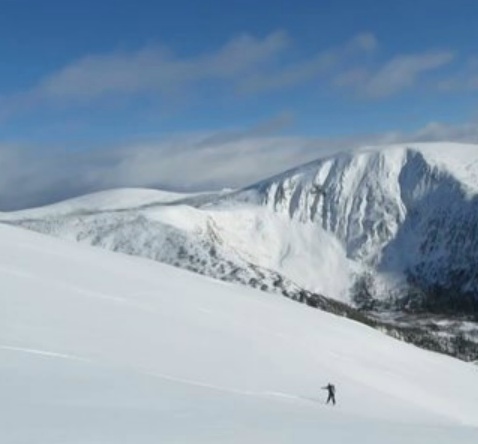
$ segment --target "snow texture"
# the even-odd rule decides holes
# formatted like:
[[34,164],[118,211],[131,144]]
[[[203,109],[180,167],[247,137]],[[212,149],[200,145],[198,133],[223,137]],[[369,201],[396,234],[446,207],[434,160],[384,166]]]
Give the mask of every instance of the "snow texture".
[[378,280],[385,285],[378,293],[386,294],[406,277],[412,277],[424,288],[439,285],[451,287],[458,293],[478,293],[478,145],[434,143],[375,147],[366,148],[320,160],[287,172],[237,192],[231,199],[263,205],[280,214],[287,214],[293,221],[312,222],[334,235],[345,249],[346,257],[366,266],[379,273]]
[[[409,443],[475,443],[478,432],[478,367],[408,345],[359,324],[266,293],[225,283],[162,264],[60,240],[18,228],[0,225],[0,309],[0,442],[20,444],[85,443],[287,443],[300,442]],[[325,405],[323,386],[330,381],[336,385],[338,405],[334,407]]]

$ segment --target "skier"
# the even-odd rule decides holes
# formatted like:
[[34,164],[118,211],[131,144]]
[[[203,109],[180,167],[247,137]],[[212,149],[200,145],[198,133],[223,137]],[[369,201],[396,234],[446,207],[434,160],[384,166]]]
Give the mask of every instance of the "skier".
[[326,403],[327,404],[330,402],[332,402],[334,406],[336,404],[335,395],[335,387],[333,384],[329,383],[327,383],[329,384],[321,389],[328,390],[328,397]]

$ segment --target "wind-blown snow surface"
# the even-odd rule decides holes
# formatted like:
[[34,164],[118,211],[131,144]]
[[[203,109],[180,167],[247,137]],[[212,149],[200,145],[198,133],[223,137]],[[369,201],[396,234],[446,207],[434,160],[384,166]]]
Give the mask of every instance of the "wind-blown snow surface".
[[[226,284],[154,262],[53,239],[21,229],[0,225],[0,394],[0,442],[21,444],[84,443],[284,443],[301,442],[408,443],[475,443],[478,432],[478,367],[426,351],[394,340],[368,327],[261,292]],[[329,381],[336,383],[338,406],[324,406],[325,393],[319,389]]]

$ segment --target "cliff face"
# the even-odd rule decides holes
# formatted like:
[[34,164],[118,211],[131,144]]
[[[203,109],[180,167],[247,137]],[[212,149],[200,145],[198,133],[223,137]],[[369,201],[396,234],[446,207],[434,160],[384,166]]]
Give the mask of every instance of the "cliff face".
[[470,296],[478,294],[478,147],[473,145],[439,144],[416,145],[368,149],[321,160],[264,181],[237,193],[235,199],[257,203],[302,222],[311,221],[331,233],[342,243],[348,258],[368,266],[375,272],[397,275],[401,274],[422,290],[436,292],[453,291],[455,296],[464,295]]

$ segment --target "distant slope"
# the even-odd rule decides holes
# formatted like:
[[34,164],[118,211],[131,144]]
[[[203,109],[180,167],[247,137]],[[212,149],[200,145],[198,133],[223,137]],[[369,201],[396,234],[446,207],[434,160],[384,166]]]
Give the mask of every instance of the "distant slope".
[[[83,442],[146,443],[169,442],[194,443],[245,443],[317,441],[368,443],[474,443],[478,432],[478,370],[474,366],[401,343],[367,327],[260,292],[218,282],[157,263],[73,244],[0,224],[0,305],[2,309],[0,333],[0,378],[1,442],[22,443]],[[330,380],[337,385],[338,405],[334,408],[323,404],[324,394],[319,388]]]
[[271,291],[287,292],[297,298],[301,289],[326,295],[341,300],[347,300],[351,274],[357,267],[353,262],[347,259],[340,243],[327,232],[313,224],[303,224],[258,206],[218,204],[224,194],[211,195],[185,196],[175,201],[157,199],[160,192],[140,190],[135,200],[133,190],[116,190],[64,202],[57,205],[7,214],[0,220],[44,233],[167,263],[231,282],[238,282]]
[[268,179],[235,193],[233,199],[267,206],[277,212],[288,214],[291,218],[303,221],[314,221],[336,235],[346,246],[348,256],[372,262],[379,260],[380,248],[393,238],[410,211],[420,204],[432,194],[436,201],[429,204],[452,203],[451,199],[459,197],[463,205],[478,194],[478,145],[446,144],[416,144],[365,148],[353,152],[340,154],[313,162]]
[[15,218],[46,217],[53,215],[60,216],[75,213],[92,213],[104,211],[120,211],[126,209],[136,208],[174,202],[180,200],[194,196],[194,194],[187,194],[168,192],[159,190],[135,188],[121,188],[93,193],[39,208],[23,210],[9,213],[0,213],[3,219],[7,220],[11,216]]
[[[292,220],[314,223],[335,236],[345,248],[347,257],[357,261],[384,275],[401,276],[409,279],[425,293],[453,292],[456,297],[474,297],[478,292],[478,145],[441,144],[435,143],[366,148],[350,153],[345,153],[317,161],[266,180],[234,194],[229,199],[263,205],[280,214],[288,215]],[[388,293],[391,288],[378,288],[377,293]]]
[[371,147],[329,157],[291,170],[241,190],[197,195],[178,195],[149,190],[119,190],[90,196],[38,209],[0,215],[0,220],[42,232],[168,263],[217,278],[298,296],[301,289],[346,302],[368,299],[380,300],[383,305],[414,306],[441,313],[455,312],[468,313],[478,310],[478,145],[435,143]]

